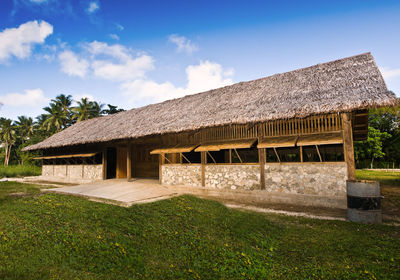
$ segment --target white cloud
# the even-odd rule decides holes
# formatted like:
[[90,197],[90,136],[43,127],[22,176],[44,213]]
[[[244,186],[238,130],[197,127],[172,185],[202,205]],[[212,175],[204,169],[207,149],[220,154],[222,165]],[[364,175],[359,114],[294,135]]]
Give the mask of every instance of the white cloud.
[[41,106],[47,104],[49,100],[45,97],[43,92],[42,90],[38,88],[39,89],[25,90],[25,93],[11,93],[5,94],[0,96],[0,103],[4,104],[4,106],[10,106],[14,107],[21,106],[34,107]]
[[[134,56],[132,50],[122,45],[118,44],[109,45],[109,44],[103,42],[93,41],[94,42],[83,44],[83,51],[80,55],[68,50],[63,52],[59,56],[62,71],[72,76],[85,77],[89,72],[95,76],[105,80],[118,81],[130,81],[143,78],[148,71],[154,69],[154,61],[152,57],[145,54]],[[86,58],[81,58],[78,56],[83,56]]]
[[87,12],[91,14],[92,13],[96,12],[100,7],[98,2],[93,1],[89,3],[89,7],[87,8]]
[[186,71],[188,82],[187,87],[190,93],[200,92],[232,84],[233,82],[229,77],[233,75],[233,69],[224,70],[221,65],[217,63],[212,62],[208,61],[201,61],[199,65],[192,65],[187,67]]
[[400,68],[394,69],[386,68],[384,67],[380,69],[384,78],[389,80],[390,79],[397,78],[395,77],[400,77]]
[[131,58],[131,53],[130,55],[131,50],[122,45],[119,44],[109,45],[107,43],[96,41],[92,42],[84,45],[85,49],[91,54],[95,56],[102,55],[104,55],[122,60],[127,60]]
[[61,65],[61,70],[65,73],[71,76],[77,76],[82,78],[85,77],[88,71],[89,66],[89,62],[85,59],[79,59],[75,53],[67,50],[60,53],[58,57],[60,61]]
[[10,28],[3,30],[0,34],[0,62],[8,60],[10,57],[14,56],[21,59],[29,57],[31,55],[32,49],[34,44],[44,43],[46,37],[53,33],[53,26],[45,21],[37,22],[39,21],[31,21],[20,25],[18,28]]
[[92,55],[92,60],[91,67],[95,76],[108,80],[119,81],[124,81],[136,79],[144,77],[145,73],[154,68],[154,62],[152,57],[145,54],[140,55],[137,57],[133,57],[131,50],[120,44],[109,45],[103,42],[93,41],[95,42],[90,43],[85,46],[86,50]]
[[97,60],[93,61],[92,66],[93,71],[95,76],[105,79],[110,80],[119,81],[123,81],[135,79],[144,77],[145,73],[150,70],[154,68],[153,62],[153,58],[147,55],[142,55],[136,58],[129,58],[126,62],[120,63],[115,63],[103,60]]
[[109,35],[110,38],[115,40],[118,41],[120,39],[118,35],[116,34],[112,34],[114,33],[110,34]]
[[177,46],[177,51],[180,52],[185,52],[190,54],[191,53],[198,50],[199,49],[197,45],[191,42],[192,41],[183,36],[180,36],[176,34],[173,34],[169,36],[168,40],[173,43]]
[[181,97],[188,93],[184,88],[176,87],[170,82],[159,83],[149,80],[136,80],[132,82],[126,82],[122,84],[120,88],[122,91],[124,96],[126,96],[131,104],[134,104],[139,101],[145,100],[149,102],[159,102],[170,99],[175,98]]
[[36,4],[39,4],[48,2],[48,0],[30,0],[30,2],[32,2]]
[[90,101],[95,101],[95,99],[93,95],[87,93],[83,93],[81,94],[76,94],[72,95],[72,99],[76,102],[81,100],[82,98],[86,98]]
[[174,98],[178,98],[188,94],[192,94],[229,85],[233,83],[232,79],[229,77],[233,75],[233,69],[224,70],[222,66],[217,63],[208,61],[201,61],[199,65],[191,65],[186,68],[187,84],[185,88],[179,87],[175,87],[171,82],[157,83],[150,80],[140,79],[130,82],[126,82],[121,85],[121,90],[128,99],[131,104],[134,104],[145,99],[148,102],[159,102]]
[[119,30],[121,31],[124,30],[124,26],[120,25],[122,24],[116,23],[115,22],[115,27]]

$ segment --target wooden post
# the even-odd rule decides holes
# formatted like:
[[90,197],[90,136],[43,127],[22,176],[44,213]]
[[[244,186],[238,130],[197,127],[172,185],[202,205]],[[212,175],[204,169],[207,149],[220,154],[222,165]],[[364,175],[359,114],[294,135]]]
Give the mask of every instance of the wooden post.
[[266,150],[267,149],[263,148],[257,150],[259,151],[259,155],[260,171],[260,188],[261,190],[265,190],[265,168],[266,154]]
[[300,146],[300,162],[303,162],[303,146]]
[[162,166],[164,162],[164,154],[159,154],[159,183],[162,184]]
[[201,184],[204,188],[205,186],[205,172],[206,156],[206,152],[201,152]]
[[351,114],[349,113],[345,113],[342,115],[343,127],[343,136],[344,156],[347,167],[348,179],[351,180],[355,180],[355,164],[354,157],[353,138],[352,131]]
[[102,152],[102,158],[103,174],[103,180],[106,180],[107,178],[107,148],[104,148]]
[[127,180],[129,181],[132,177],[132,145],[130,144],[128,144],[127,151]]

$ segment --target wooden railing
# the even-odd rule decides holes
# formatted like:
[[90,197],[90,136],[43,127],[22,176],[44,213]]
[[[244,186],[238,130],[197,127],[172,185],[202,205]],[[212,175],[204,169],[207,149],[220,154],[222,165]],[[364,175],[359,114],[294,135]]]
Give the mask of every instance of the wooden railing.
[[243,139],[249,139],[258,137],[299,135],[317,133],[338,131],[342,131],[342,119],[340,114],[332,113],[334,114],[312,116],[304,118],[298,118],[286,120],[276,120],[258,124],[233,125],[213,127],[207,128],[192,132],[183,132],[164,136],[164,143],[170,143],[170,145],[178,144],[199,143],[211,141]]
[[300,119],[278,120],[267,122],[262,125],[262,135],[267,136],[281,136],[298,135],[314,133],[323,132],[327,132],[338,131],[342,130],[342,120],[340,114],[330,114],[326,115],[311,116],[306,118]]

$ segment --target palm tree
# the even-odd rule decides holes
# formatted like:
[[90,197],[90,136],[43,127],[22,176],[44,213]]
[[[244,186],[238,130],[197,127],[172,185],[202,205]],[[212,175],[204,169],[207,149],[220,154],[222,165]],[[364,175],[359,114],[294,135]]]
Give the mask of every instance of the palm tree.
[[46,118],[46,120],[44,120],[43,125],[49,131],[53,131],[55,130],[57,132],[62,130],[63,129],[67,119],[67,114],[63,109],[62,107],[54,103],[50,103],[49,107],[42,108],[49,114],[45,114]]
[[22,144],[33,135],[34,131],[34,126],[33,119],[30,117],[23,116],[19,116],[17,121],[15,122],[16,128],[21,139]]
[[66,115],[66,121],[63,125],[63,128],[65,128],[73,123],[72,118],[71,106],[73,101],[71,95],[59,94],[61,95],[56,96],[56,98],[51,100],[51,102],[61,107],[62,113],[63,111]]
[[105,104],[97,102],[98,101],[94,101],[90,103],[92,104],[91,108],[89,118],[93,118],[98,117],[104,114],[104,112],[103,108],[105,105]]
[[92,102],[89,101],[88,98],[82,98],[81,101],[77,101],[78,105],[78,106],[72,108],[73,116],[74,119],[77,119],[78,123],[80,121],[86,120],[90,118],[92,106]]
[[9,161],[12,147],[16,139],[15,132],[15,127],[13,124],[12,120],[10,119],[1,118],[0,121],[0,127],[1,131],[0,135],[2,143],[4,144],[5,151],[5,155],[4,166],[8,166]]
[[116,106],[110,105],[112,104],[107,104],[108,108],[108,109],[103,110],[103,113],[108,115],[110,114],[114,114],[120,112],[125,110],[121,108],[119,108]]

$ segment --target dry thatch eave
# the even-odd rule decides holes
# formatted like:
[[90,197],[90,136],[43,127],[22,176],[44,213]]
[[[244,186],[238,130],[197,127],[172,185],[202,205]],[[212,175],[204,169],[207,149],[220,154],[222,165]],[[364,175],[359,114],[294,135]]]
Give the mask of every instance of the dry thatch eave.
[[80,122],[50,137],[42,142],[25,148],[25,151],[60,147],[91,143],[106,142],[127,139],[133,139],[147,136],[195,130],[207,127],[236,124],[254,123],[277,119],[303,118],[312,115],[323,114],[335,112],[349,112],[355,110],[375,107],[390,106],[397,104],[397,99],[394,93],[388,90],[381,74],[371,54],[367,53],[359,55],[267,77],[247,82],[243,82],[197,94],[191,95],[114,114]]

